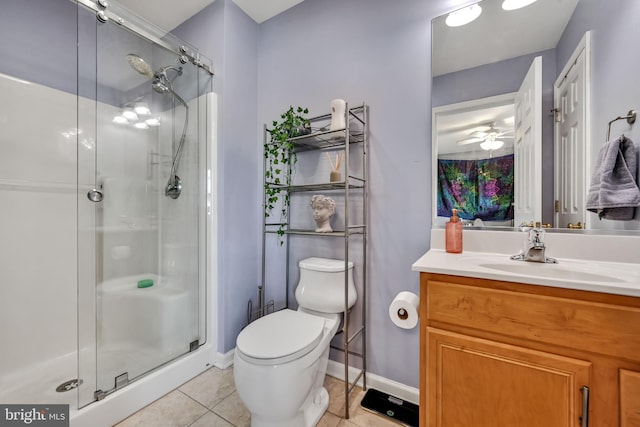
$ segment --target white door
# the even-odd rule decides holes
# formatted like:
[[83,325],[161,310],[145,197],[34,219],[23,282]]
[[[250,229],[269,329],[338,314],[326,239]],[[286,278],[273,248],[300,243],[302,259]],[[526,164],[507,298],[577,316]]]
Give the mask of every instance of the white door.
[[542,57],[536,57],[523,81],[516,97],[515,110],[514,168],[514,224],[517,226],[523,222],[529,223],[542,220],[542,199],[541,158],[542,130]]
[[588,33],[565,66],[554,86],[554,102],[556,114],[554,144],[554,173],[555,227],[566,228],[571,224],[586,227],[587,217],[585,207],[588,178],[587,158],[589,143],[588,133],[586,128],[587,96],[587,55]]

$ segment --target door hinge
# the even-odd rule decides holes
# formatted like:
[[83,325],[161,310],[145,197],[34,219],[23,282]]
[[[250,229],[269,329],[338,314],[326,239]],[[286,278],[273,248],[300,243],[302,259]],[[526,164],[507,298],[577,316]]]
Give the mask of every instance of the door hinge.
[[559,214],[561,205],[560,204],[560,200],[555,200],[554,203],[554,212]]
[[561,122],[561,113],[560,109],[556,108],[554,108],[551,110],[550,111],[554,117],[554,121],[557,122]]
[[128,376],[128,372],[126,372],[122,374],[115,377],[115,389],[118,389],[128,384],[129,380]]

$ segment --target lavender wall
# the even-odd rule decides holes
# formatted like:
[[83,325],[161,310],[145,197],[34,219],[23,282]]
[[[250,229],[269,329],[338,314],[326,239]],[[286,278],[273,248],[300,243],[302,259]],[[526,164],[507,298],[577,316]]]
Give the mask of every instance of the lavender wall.
[[476,67],[434,77],[432,92],[432,103],[433,107],[493,96],[518,91],[526,74],[529,69],[534,58],[541,55],[543,59],[543,76],[550,76],[546,80],[550,85],[544,84],[547,96],[551,98],[551,106],[553,101],[553,81],[556,75],[555,50],[547,50]]
[[[0,45],[0,72],[71,93],[76,93],[77,59],[77,5],[67,0],[34,1],[14,0],[3,0],[0,9],[0,36],[3,41]],[[25,27],[31,28],[25,32]]]
[[219,191],[224,201],[220,204],[221,253],[219,262],[221,352],[234,348],[236,335],[245,324],[244,307],[248,299],[254,299],[260,270],[262,123],[269,123],[290,105],[308,105],[312,115],[327,113],[331,99],[341,97],[353,104],[368,102],[371,113],[370,183],[369,336],[369,368],[371,372],[413,386],[418,387],[418,330],[405,331],[394,327],[387,315],[388,305],[400,290],[418,291],[418,274],[411,271],[411,264],[429,247],[430,211],[430,19],[453,7],[450,1],[430,2],[411,0],[401,9],[383,0],[354,1],[322,0],[307,1],[259,26],[248,21],[230,0],[218,0],[174,31],[177,36],[197,46],[206,55],[214,59],[217,73],[215,87],[221,98],[220,162],[221,178]]
[[234,348],[237,335],[246,324],[246,308],[249,298],[255,301],[260,274],[261,196],[260,187],[262,157],[257,113],[258,25],[246,15],[231,0],[217,0],[208,7],[173,31],[175,35],[197,47],[206,56],[213,59],[215,69],[214,90],[219,95],[218,164],[218,243],[219,247],[218,270],[218,347],[220,352],[226,352]]
[[[640,2],[633,0],[612,0],[605,2],[594,0],[581,0],[557,47],[557,61],[559,65],[565,63],[586,31],[591,30],[592,41],[591,60],[591,164],[594,165],[599,149],[605,141],[608,122],[632,109],[640,111],[640,86],[638,82],[638,71],[640,67],[640,57],[633,45],[633,41],[640,39],[640,27],[637,20],[640,15]],[[593,213],[589,213],[592,226],[597,229],[614,230],[640,230],[640,210],[638,207],[633,221],[599,221]],[[624,121],[618,121],[612,125],[611,136],[617,136],[623,133],[636,142],[636,148],[640,153],[640,121],[631,127]]]
[[451,7],[444,1],[404,0],[400,8],[396,3],[383,0],[316,0],[306,1],[259,26],[258,121],[268,124],[290,105],[309,106],[312,116],[328,112],[331,99],[342,98],[355,105],[365,101],[370,107],[370,203],[368,327],[369,333],[368,359],[370,372],[418,388],[419,354],[419,330],[402,330],[393,325],[388,316],[388,306],[398,292],[404,290],[419,292],[419,275],[411,270],[411,264],[428,249],[430,234],[431,147],[430,142],[430,67],[431,19]]

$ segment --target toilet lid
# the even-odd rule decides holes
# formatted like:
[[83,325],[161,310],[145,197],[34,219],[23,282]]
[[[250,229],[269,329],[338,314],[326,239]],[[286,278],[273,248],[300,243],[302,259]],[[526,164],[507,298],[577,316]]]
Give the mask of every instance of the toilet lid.
[[260,318],[248,325],[238,336],[236,346],[244,355],[257,359],[280,359],[284,357],[290,360],[300,357],[316,347],[321,339],[325,322],[324,318],[301,312],[285,309]]

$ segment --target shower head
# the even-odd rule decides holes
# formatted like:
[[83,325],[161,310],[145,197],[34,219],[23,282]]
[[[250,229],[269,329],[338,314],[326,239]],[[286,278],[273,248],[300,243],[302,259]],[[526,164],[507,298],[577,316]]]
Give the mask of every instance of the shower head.
[[127,54],[127,60],[130,66],[136,71],[142,75],[148,78],[154,78],[154,72],[146,61],[137,55],[133,54]]
[[127,60],[130,66],[140,74],[152,80],[151,86],[154,91],[161,94],[170,93],[175,101],[179,102],[186,110],[183,131],[176,151],[173,156],[170,176],[165,189],[165,195],[172,199],[176,199],[180,196],[182,189],[182,181],[176,173],[181,156],[185,140],[188,123],[189,107],[182,97],[177,94],[172,87],[172,83],[167,74],[168,71],[175,71],[176,77],[182,75],[183,68],[179,66],[168,65],[161,68],[154,72],[147,62],[139,56],[135,54],[127,54]]

